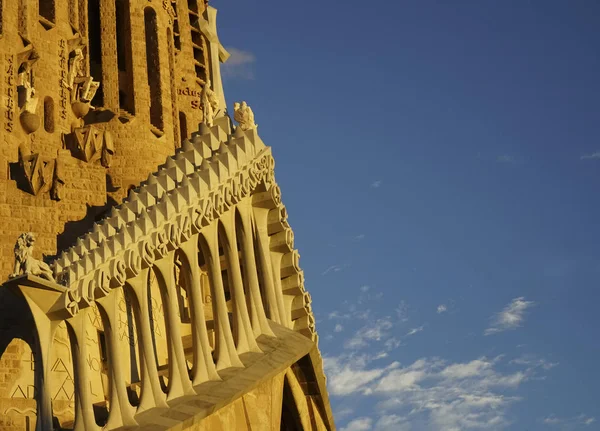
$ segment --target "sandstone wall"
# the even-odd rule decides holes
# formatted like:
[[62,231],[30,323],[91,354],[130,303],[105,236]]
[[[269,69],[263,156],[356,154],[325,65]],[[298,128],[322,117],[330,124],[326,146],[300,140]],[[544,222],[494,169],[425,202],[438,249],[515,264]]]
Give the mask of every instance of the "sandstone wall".
[[[0,1],[0,59],[2,66],[0,81],[0,119],[0,280],[5,280],[12,270],[13,247],[17,236],[25,230],[37,233],[36,257],[54,255],[92,225],[96,218],[126,195],[128,189],[143,180],[174,151],[183,138],[195,131],[202,118],[198,96],[206,79],[210,77],[208,41],[202,32],[206,27],[205,0],[47,0],[39,3],[35,0]],[[71,107],[71,90],[63,83],[69,71],[69,56],[80,35],[85,57],[84,69],[102,83],[92,104],[96,108],[84,117],[85,124],[112,133],[115,151],[109,168],[102,167],[99,161],[86,162],[66,148],[65,138],[81,125]],[[66,165],[64,196],[60,201],[52,200],[47,185],[36,196],[23,184],[25,179],[19,164],[19,150],[37,155],[47,163],[53,163],[60,153]],[[33,64],[34,88],[38,103],[35,113],[40,124],[32,134],[21,123],[20,116],[24,108],[19,101],[19,67],[31,56],[39,57]],[[160,77],[148,77],[146,41],[147,27],[145,15],[151,7],[156,15],[157,52],[151,51],[150,62],[158,68]],[[161,128],[152,124],[150,110],[152,104],[160,106]],[[92,65],[94,46],[100,46],[101,70]],[[159,100],[152,100],[149,82],[159,82]],[[99,7],[101,32],[97,33],[93,18]]]

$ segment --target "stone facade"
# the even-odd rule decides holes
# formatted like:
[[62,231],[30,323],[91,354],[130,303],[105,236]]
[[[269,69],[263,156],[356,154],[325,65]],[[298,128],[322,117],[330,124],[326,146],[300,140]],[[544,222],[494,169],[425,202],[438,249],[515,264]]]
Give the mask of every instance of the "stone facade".
[[[328,399],[311,308],[287,216],[275,180],[270,149],[259,139],[251,108],[236,103],[236,131],[227,114],[219,67],[229,56],[216,35],[216,10],[203,0],[0,0],[0,94],[0,282],[7,280],[0,289],[0,431],[125,429],[170,430],[335,430]],[[23,266],[13,276],[15,253],[23,251],[14,243],[23,232],[32,232],[29,256],[49,263],[53,275],[43,280]]]

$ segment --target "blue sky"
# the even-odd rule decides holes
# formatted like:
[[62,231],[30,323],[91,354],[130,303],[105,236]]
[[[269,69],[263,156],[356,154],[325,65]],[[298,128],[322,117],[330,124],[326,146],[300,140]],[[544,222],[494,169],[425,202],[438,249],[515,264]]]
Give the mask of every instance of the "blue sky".
[[344,431],[375,430],[600,430],[600,345],[598,341],[600,289],[600,208],[598,204],[600,172],[600,3],[593,1],[390,1],[324,0],[317,2],[216,0],[210,3],[219,9],[220,38],[234,55],[224,70],[227,101],[247,100],[254,110],[262,139],[274,149],[277,176],[290,217],[317,320],[321,349],[326,361],[329,389],[338,428]]

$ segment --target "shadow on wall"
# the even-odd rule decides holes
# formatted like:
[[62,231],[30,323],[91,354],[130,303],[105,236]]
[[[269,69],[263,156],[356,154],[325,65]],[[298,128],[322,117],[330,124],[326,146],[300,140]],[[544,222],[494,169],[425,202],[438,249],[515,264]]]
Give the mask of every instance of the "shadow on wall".
[[16,296],[13,292],[8,289],[0,289],[0,316],[2,316],[2,321],[0,327],[0,359],[13,338],[18,338],[23,340],[31,346],[35,346],[35,327],[31,313],[24,300]]
[[[98,221],[106,216],[112,207],[116,206],[119,203],[109,195],[107,195],[106,204],[99,206],[91,206],[86,204],[87,209],[86,214],[82,219],[75,221],[67,222],[64,227],[64,231],[57,236],[57,251],[60,252],[75,244],[77,238],[91,230],[93,223]],[[120,189],[113,184],[111,176],[106,174],[106,190],[110,193]],[[54,259],[56,255],[51,258]]]

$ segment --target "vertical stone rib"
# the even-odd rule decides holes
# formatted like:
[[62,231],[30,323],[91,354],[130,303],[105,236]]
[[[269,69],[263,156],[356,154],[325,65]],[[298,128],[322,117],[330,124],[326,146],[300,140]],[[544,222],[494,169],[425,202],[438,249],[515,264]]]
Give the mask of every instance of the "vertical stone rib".
[[104,313],[103,320],[104,331],[107,342],[110,395],[110,409],[108,421],[106,425],[106,429],[115,429],[124,426],[133,426],[138,425],[133,416],[134,408],[130,405],[125,383],[126,381],[119,343],[118,330],[118,297],[114,289],[110,294],[96,301],[100,306]]
[[238,209],[240,215],[242,231],[241,233],[243,242],[242,251],[244,262],[244,269],[250,293],[250,315],[254,334],[257,338],[260,334],[276,337],[270,326],[265,312],[261,295],[256,264],[257,263],[254,248],[254,243],[252,229],[252,216],[250,212],[249,203],[244,204],[239,204]]
[[193,372],[192,385],[195,386],[210,380],[220,380],[212,357],[204,310],[204,306],[201,294],[201,288],[200,271],[198,259],[198,236],[196,235],[182,245],[180,249],[187,261],[182,270],[186,270],[189,283],[189,292],[191,305],[190,310],[192,325],[193,347]]
[[155,262],[155,266],[158,270],[162,279],[162,300],[166,310],[167,336],[167,340],[169,352],[169,388],[167,399],[169,401],[188,395],[194,395],[195,391],[193,389],[189,378],[181,334],[181,322],[179,316],[179,311],[177,301],[177,295],[175,283],[174,264],[174,252],[169,252],[166,257]]
[[260,262],[263,281],[267,295],[267,302],[269,313],[269,317],[276,322],[282,325],[285,320],[284,315],[285,310],[282,310],[283,302],[277,297],[281,295],[281,291],[277,293],[275,282],[273,278],[274,273],[270,253],[267,219],[269,210],[268,209],[253,207],[254,217],[254,228],[258,245],[259,260]]
[[136,318],[136,326],[139,335],[140,357],[141,384],[142,388],[139,405],[137,409],[138,414],[155,407],[168,408],[166,401],[166,397],[162,390],[158,373],[152,338],[153,327],[151,329],[148,300],[148,280],[150,269],[146,268],[141,271],[135,278],[128,280],[136,299],[137,306],[132,307]]
[[205,240],[203,250],[208,268],[212,299],[213,297],[213,312],[215,321],[216,341],[215,351],[217,358],[217,371],[231,367],[244,367],[236,351],[230,324],[229,319],[221,272],[220,258],[218,247],[218,232],[217,225],[218,221],[214,221],[204,228],[202,233]]
[[253,333],[248,311],[247,303],[244,292],[244,288],[240,265],[236,239],[235,216],[235,211],[231,209],[221,216],[221,224],[223,228],[224,238],[224,250],[228,265],[228,271],[232,294],[235,331],[237,350],[238,354],[244,353],[249,351],[256,352],[262,352],[257,343]]
[[281,280],[281,266],[283,255],[283,253],[275,252],[270,252],[273,271],[273,277],[275,284],[275,290],[277,297],[277,299],[283,325],[291,329],[293,326],[291,318],[291,314],[287,310],[283,296],[283,292]]
[[74,371],[75,403],[75,416],[74,431],[92,431],[100,429],[95,421],[94,411],[89,389],[89,368],[86,363],[87,351],[87,346],[85,340],[85,326],[88,319],[90,308],[83,308],[75,316],[67,321],[70,331],[71,352],[73,357]]

